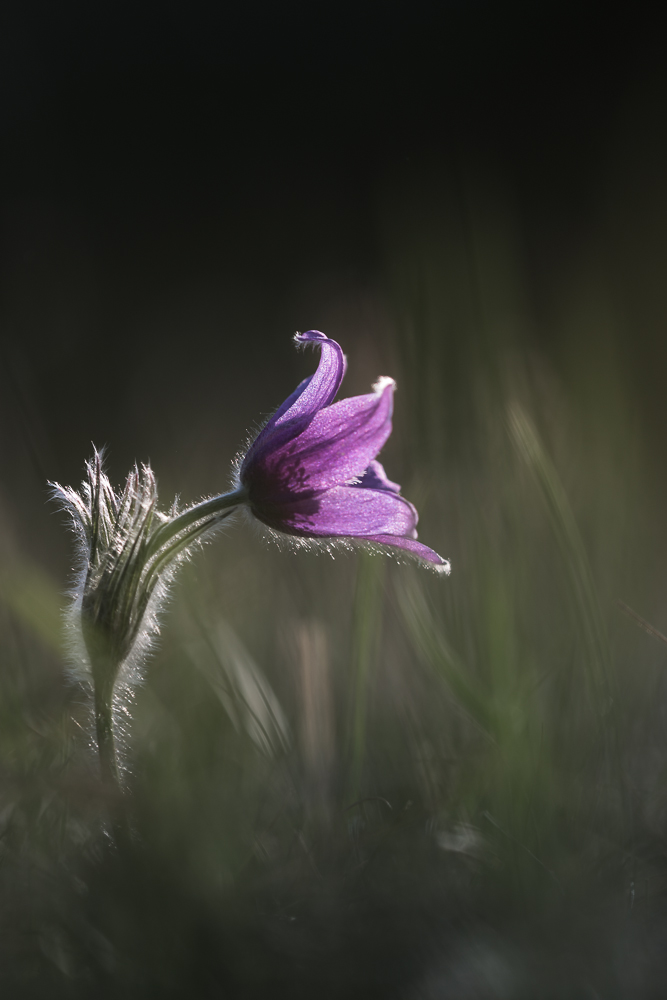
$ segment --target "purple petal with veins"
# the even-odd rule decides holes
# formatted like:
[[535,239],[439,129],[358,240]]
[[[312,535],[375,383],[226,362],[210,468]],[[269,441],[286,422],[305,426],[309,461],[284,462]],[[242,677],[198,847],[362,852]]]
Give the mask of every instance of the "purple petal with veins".
[[416,538],[417,513],[413,505],[395,493],[383,490],[360,489],[350,486],[339,486],[328,489],[316,496],[296,499],[275,505],[262,507],[260,518],[272,527],[302,536],[318,537],[335,536],[361,536],[383,534]]
[[376,460],[373,460],[358,481],[350,484],[356,487],[386,490],[396,493],[400,493],[401,486],[389,480],[381,463]]
[[320,346],[321,352],[318,368],[314,375],[304,380],[271,417],[251,446],[243,462],[244,466],[260,455],[274,451],[305,428],[314,416],[333,401],[339,389],[346,370],[346,359],[339,345],[318,331],[309,331],[294,337],[298,344],[316,343]]
[[287,499],[295,494],[310,494],[348,482],[364,474],[372,460],[385,443],[391,431],[394,383],[388,379],[377,392],[344,400],[322,409],[311,418],[304,429],[292,427],[296,435],[269,450],[264,449],[253,456],[245,471],[252,478],[249,492],[252,502],[268,499],[279,500]]

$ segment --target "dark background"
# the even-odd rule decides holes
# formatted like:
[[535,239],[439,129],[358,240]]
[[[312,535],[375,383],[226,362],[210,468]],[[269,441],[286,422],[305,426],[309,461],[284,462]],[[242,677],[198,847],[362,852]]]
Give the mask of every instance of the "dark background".
[[[424,230],[437,218],[441,188],[461,214],[472,177],[500,188],[510,208],[531,318],[531,336],[557,367],[562,338],[551,319],[562,284],[591,252],[615,298],[621,350],[654,433],[659,421],[665,373],[663,266],[665,256],[664,113],[661,35],[640,6],[567,3],[478,2],[429,4],[57,4],[3,4],[1,37],[2,223],[2,476],[4,501],[15,513],[25,505],[37,512],[46,478],[76,483],[91,441],[108,445],[112,478],[120,481],[131,461],[151,459],[164,483],[192,495],[224,488],[229,460],[252,423],[278,403],[309,366],[290,351],[293,330],[325,326],[355,358],[355,344],[371,343],[367,366],[358,347],[359,388],[377,374],[372,365],[389,362],[392,321],[358,305],[370,296],[384,314],[392,293],[385,224],[407,189],[419,201]],[[454,344],[468,335],[463,328],[445,334]],[[664,454],[662,431],[653,443]],[[179,461],[177,484],[168,478]]]

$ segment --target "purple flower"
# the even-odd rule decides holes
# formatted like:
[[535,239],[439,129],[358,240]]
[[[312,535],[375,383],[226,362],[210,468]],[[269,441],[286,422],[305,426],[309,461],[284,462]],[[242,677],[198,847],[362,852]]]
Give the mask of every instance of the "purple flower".
[[304,380],[269,420],[249,448],[239,467],[239,486],[254,517],[275,531],[302,538],[351,539],[394,548],[413,556],[440,572],[450,573],[450,563],[417,540],[418,515],[415,507],[400,495],[400,486],[390,481],[376,458],[390,434],[395,384],[390,378],[380,378],[372,393],[333,403],[345,373],[346,361],[339,345],[316,330],[295,336],[298,344],[319,344],[322,353],[316,374]]

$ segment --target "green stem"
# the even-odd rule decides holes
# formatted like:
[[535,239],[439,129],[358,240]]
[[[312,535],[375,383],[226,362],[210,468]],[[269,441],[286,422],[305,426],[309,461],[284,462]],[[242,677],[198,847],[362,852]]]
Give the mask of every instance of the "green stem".
[[108,684],[102,685],[95,683],[94,707],[96,731],[101,774],[103,782],[120,793],[121,789],[113,728],[112,709],[112,690]]
[[116,849],[122,851],[127,850],[130,844],[130,837],[126,805],[120,778],[113,725],[112,702],[114,684],[108,682],[100,683],[94,682],[94,705],[96,732],[102,784],[107,794],[107,805],[110,830]]
[[208,500],[203,501],[186,510],[156,530],[153,535],[147,555],[148,559],[169,541],[192,525],[221,512],[240,505],[247,501],[247,495],[244,487],[229,493],[220,495]]

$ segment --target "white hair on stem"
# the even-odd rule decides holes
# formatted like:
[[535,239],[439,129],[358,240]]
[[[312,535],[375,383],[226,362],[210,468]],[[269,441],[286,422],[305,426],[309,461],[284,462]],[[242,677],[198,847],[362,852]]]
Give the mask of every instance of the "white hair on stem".
[[157,483],[149,464],[131,470],[122,491],[116,494],[103,470],[103,452],[95,450],[92,460],[86,463],[86,477],[79,492],[51,483],[54,498],[69,515],[77,539],[78,563],[66,618],[66,642],[75,675],[92,689],[98,750],[104,778],[119,786],[120,776],[116,735],[122,733],[136,685],[142,680],[144,665],[159,635],[161,618],[178,567],[232,515],[242,499],[238,492],[207,499],[180,512],[176,499],[168,515],[157,509]]

